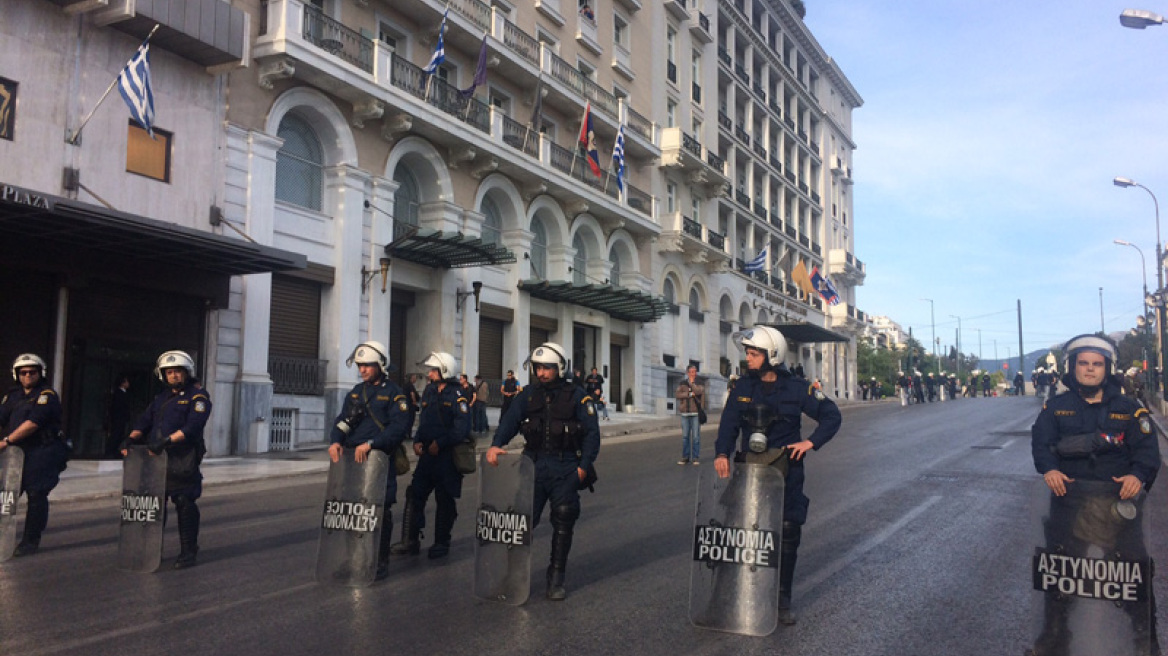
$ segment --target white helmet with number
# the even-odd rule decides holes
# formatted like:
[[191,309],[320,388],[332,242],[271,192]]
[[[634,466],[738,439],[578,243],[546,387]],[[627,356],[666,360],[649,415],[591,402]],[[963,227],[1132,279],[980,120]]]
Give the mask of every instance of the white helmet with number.
[[19,382],[18,372],[20,368],[33,367],[38,367],[40,370],[40,375],[44,378],[47,367],[44,360],[37,355],[32,353],[24,353],[17,356],[12,365],[12,373],[14,381]]
[[755,326],[755,327],[735,333],[732,337],[738,347],[744,350],[748,347],[753,347],[763,352],[767,359],[765,364],[776,367],[785,361],[788,349],[786,340],[778,330],[767,326]]
[[368,365],[373,364],[378,365],[383,373],[387,372],[389,365],[389,360],[386,347],[381,343],[377,341],[370,340],[362,343],[356,347],[350,356],[346,359],[346,366],[351,366],[355,363],[359,365],[364,364]]
[[1094,334],[1083,334],[1075,337],[1068,341],[1064,347],[1064,361],[1065,367],[1068,372],[1074,371],[1075,359],[1080,352],[1091,352],[1101,355],[1105,360],[1106,375],[1111,375],[1114,370],[1114,364],[1116,359],[1117,349],[1115,345],[1110,339]]
[[456,377],[457,366],[457,362],[451,354],[444,352],[431,352],[426,359],[418,363],[419,365],[437,369],[444,380]]
[[558,376],[562,378],[565,377],[568,365],[564,350],[560,345],[552,342],[545,342],[534,350],[528,360],[528,367],[529,371],[532,376],[536,376],[535,367],[536,364],[552,365],[557,367]]
[[167,382],[164,372],[166,369],[177,368],[182,368],[186,370],[188,377],[194,377],[195,373],[195,367],[194,362],[190,355],[183,351],[179,350],[166,351],[158,357],[154,373],[163,383]]

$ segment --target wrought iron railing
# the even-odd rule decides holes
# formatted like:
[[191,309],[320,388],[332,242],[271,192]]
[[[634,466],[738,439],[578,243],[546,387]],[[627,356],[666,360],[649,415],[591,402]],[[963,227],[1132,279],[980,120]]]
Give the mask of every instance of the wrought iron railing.
[[707,163],[719,172],[724,173],[725,160],[717,154],[707,149]]
[[651,196],[642,190],[630,184],[625,185],[629,207],[651,217],[652,209]]
[[508,116],[503,116],[503,141],[509,145],[533,157],[539,158],[539,134],[534,132],[530,126],[521,124]]
[[702,238],[702,227],[700,223],[688,217],[683,216],[683,232],[688,235],[700,241]]
[[280,356],[269,356],[269,372],[274,384],[273,392],[279,394],[291,394],[319,396],[324,393],[325,372],[328,361],[315,359]]
[[350,64],[355,66],[368,73],[373,72],[373,42],[359,33],[324,15],[320,9],[312,5],[304,5],[303,25],[304,29],[303,38],[307,41]]
[[724,250],[725,242],[725,236],[712,230],[707,229],[707,240],[710,245],[719,250]]
[[702,147],[700,142],[695,138],[683,131],[682,134],[682,146],[685,150],[698,159],[701,160],[702,156]]

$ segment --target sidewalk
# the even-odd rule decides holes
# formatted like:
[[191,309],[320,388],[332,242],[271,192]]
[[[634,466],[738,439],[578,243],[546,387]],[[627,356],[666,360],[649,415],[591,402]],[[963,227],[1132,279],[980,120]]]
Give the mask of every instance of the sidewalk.
[[[327,472],[329,463],[326,444],[320,443],[306,446],[296,451],[240,456],[214,457],[206,458],[201,465],[205,488],[268,479],[300,476]],[[120,495],[122,488],[122,462],[118,460],[73,460],[62,474],[60,483],[50,497],[53,502],[105,498]],[[677,415],[626,414],[610,411],[610,421],[600,417],[601,439],[681,428]],[[486,451],[499,418],[499,408],[488,408],[488,421],[492,432],[476,436],[479,451]],[[719,415],[711,414],[709,422],[716,427]]]

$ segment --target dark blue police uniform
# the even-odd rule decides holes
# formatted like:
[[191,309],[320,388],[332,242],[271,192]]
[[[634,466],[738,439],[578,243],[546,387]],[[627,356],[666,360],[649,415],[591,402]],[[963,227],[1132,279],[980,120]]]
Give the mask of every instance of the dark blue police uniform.
[[[425,504],[431,492],[435,493],[436,504],[435,525],[435,547],[442,545],[448,549],[450,541],[450,533],[457,515],[455,499],[460,498],[463,475],[456,470],[452,449],[469,437],[470,423],[468,400],[462,394],[457,380],[448,380],[441,392],[437,383],[430,383],[423,392],[417,430],[414,439],[422,448],[410,486],[413,501],[414,525],[420,527]],[[438,444],[438,455],[430,455],[430,444]]]
[[66,468],[70,450],[60,435],[62,411],[59,396],[42,378],[37,386],[26,392],[21,386],[10,390],[0,401],[0,434],[9,435],[26,421],[32,421],[39,429],[33,434],[11,443],[21,448],[25,453],[21,485],[21,491],[27,495],[27,511],[22,543],[36,547],[47,524],[49,511],[48,495],[59,483],[60,472]]
[[156,396],[147,410],[137,419],[132,430],[141,431],[141,438],[128,442],[148,445],[157,440],[162,440],[179,429],[183,432],[184,440],[167,443],[168,464],[166,491],[172,500],[181,495],[193,501],[201,496],[201,482],[203,478],[199,466],[206,451],[203,434],[212,409],[212,404],[207,392],[189,382],[179,389],[166,389]]
[[[412,420],[408,398],[396,384],[382,376],[376,383],[359,383],[346,395],[340,412],[330,434],[330,442],[351,449],[369,442],[372,448],[386,453],[389,457],[389,474],[387,481],[385,506],[390,508],[396,501],[397,483],[395,469],[396,449],[406,437]],[[364,419],[346,435],[336,424],[350,415],[355,406],[363,406],[365,411]]]
[[[777,380],[771,383],[763,382],[758,376],[750,376],[740,379],[723,412],[716,443],[716,454],[735,457],[735,442],[741,435],[741,452],[748,452],[749,430],[744,421],[747,410],[752,404],[764,404],[774,409],[778,418],[767,431],[767,449],[784,447],[801,441],[801,415],[805,414],[819,423],[809,438],[817,450],[832,439],[841,426],[842,418],[837,405],[813,387],[807,380],[795,377],[784,371],[779,371]],[[806,521],[809,499],[803,494],[804,464],[802,459],[790,461],[785,481],[784,520],[801,526]]]

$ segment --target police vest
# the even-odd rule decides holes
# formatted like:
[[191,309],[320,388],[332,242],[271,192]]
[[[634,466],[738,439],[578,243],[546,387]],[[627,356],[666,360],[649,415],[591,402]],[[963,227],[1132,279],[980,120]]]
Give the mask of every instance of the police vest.
[[573,400],[577,389],[574,385],[564,384],[554,389],[535,387],[530,389],[531,395],[528,400],[526,416],[519,430],[526,440],[528,449],[535,450],[562,451],[579,451],[585,431],[585,425],[576,419],[577,403]]

